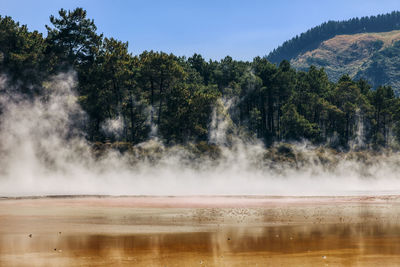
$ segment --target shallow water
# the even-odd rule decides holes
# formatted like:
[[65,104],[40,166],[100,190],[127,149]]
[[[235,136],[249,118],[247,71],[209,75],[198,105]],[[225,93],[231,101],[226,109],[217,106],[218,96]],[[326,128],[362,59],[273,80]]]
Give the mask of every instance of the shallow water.
[[[73,265],[159,266],[363,266],[375,266],[379,264],[395,266],[400,264],[400,207],[398,198],[290,198],[230,198],[229,206],[219,198],[192,198],[191,205],[185,198],[112,198],[36,199],[0,200],[0,266],[69,266]],[[249,207],[236,208],[234,202],[245,203],[250,199]],[[147,201],[146,208],[138,205]],[[170,207],[160,207],[167,202]],[[212,207],[213,202],[219,204]]]

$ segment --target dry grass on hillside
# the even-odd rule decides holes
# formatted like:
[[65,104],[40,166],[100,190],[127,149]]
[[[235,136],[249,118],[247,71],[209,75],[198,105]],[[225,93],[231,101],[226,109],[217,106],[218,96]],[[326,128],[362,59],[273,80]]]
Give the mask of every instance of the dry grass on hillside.
[[347,73],[354,76],[372,56],[376,52],[385,48],[391,45],[396,41],[400,40],[400,31],[390,31],[392,32],[376,33],[365,33],[350,35],[339,35],[323,42],[315,49],[300,55],[291,61],[293,66],[300,69],[306,69],[311,65],[315,65],[319,67],[324,67],[328,72]]

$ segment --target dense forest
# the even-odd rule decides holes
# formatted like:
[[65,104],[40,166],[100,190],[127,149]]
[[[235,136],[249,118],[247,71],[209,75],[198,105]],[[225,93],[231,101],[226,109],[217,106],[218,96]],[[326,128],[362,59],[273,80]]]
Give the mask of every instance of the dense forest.
[[346,21],[329,21],[310,29],[307,31],[285,42],[280,46],[272,51],[267,57],[268,60],[274,63],[278,63],[285,59],[290,60],[302,53],[316,48],[320,43],[337,35],[346,34],[354,34],[368,32],[385,32],[400,29],[400,11],[395,11],[384,15],[382,15],[358,18],[354,18]]
[[[225,110],[230,121],[227,133],[261,139],[267,147],[277,142],[308,140],[315,144],[325,144],[338,149],[347,149],[355,142],[362,148],[378,148],[396,144],[400,137],[400,100],[395,96],[391,87],[381,85],[374,91],[365,80],[353,80],[345,74],[337,83],[330,82],[324,70],[312,67],[307,71],[296,71],[287,60],[282,60],[279,65],[271,63],[267,58],[257,57],[251,62],[237,61],[228,56],[219,61],[207,60],[197,54],[187,58],[161,52],[146,51],[138,55],[129,54],[128,43],[99,34],[93,20],[87,18],[85,10],[78,8],[71,11],[61,9],[56,17],[51,15],[46,37],[36,31],[29,31],[26,25],[20,25],[10,17],[0,17],[0,72],[6,77],[7,85],[0,93],[23,95],[27,98],[45,97],[47,92],[46,81],[58,73],[74,71],[77,76],[77,92],[80,105],[89,116],[83,128],[89,142],[121,142],[137,144],[156,136],[167,145],[182,144],[190,142],[212,143],[210,136],[210,123],[217,109]],[[358,19],[347,22],[328,22],[286,43],[268,57],[273,61],[302,49],[302,42],[307,43],[309,38],[321,40],[332,34],[353,32],[362,30],[375,31],[393,29],[399,25],[392,22],[400,19],[400,12],[382,16]],[[106,132],[103,126],[110,121],[120,121],[123,129],[118,134]],[[376,23],[377,20],[387,20],[387,23]]]

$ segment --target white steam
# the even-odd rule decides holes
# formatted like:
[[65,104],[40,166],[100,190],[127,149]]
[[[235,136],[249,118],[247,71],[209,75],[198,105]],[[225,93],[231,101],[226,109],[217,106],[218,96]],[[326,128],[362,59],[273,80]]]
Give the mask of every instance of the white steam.
[[[379,156],[379,160],[373,160],[362,163],[357,159],[349,158],[341,160],[339,155],[333,156],[337,162],[332,169],[320,163],[332,155],[325,151],[317,153],[303,145],[294,146],[296,161],[285,163],[274,161],[259,142],[246,143],[237,138],[232,138],[230,146],[224,146],[227,142],[227,133],[229,122],[226,107],[214,110],[210,133],[210,142],[221,146],[219,160],[197,158],[186,149],[180,147],[166,148],[155,139],[138,145],[135,151],[153,152],[149,157],[135,158],[127,154],[122,154],[111,149],[100,156],[95,156],[93,149],[77,126],[85,122],[86,116],[77,102],[77,98],[73,90],[76,82],[73,74],[69,73],[55,77],[45,85],[47,96],[32,101],[26,100],[14,93],[12,89],[5,87],[4,76],[0,80],[0,107],[2,113],[0,117],[0,196],[52,195],[59,194],[153,195],[341,195],[368,194],[391,194],[400,191],[399,169],[400,157],[396,154],[385,156]],[[110,134],[121,131],[122,120],[106,121],[102,129]],[[302,167],[296,162],[309,162]],[[308,160],[304,161],[299,160],[300,155]],[[154,161],[148,159],[152,157],[159,157]]]
[[214,108],[213,107],[211,121],[209,129],[209,142],[218,145],[227,145],[227,132],[229,127],[232,122],[229,116],[229,109],[233,103],[233,99],[227,100],[220,100]]
[[117,138],[123,135],[124,126],[124,122],[122,117],[121,116],[117,116],[117,118],[113,119],[106,119],[104,123],[102,123],[101,128],[101,129],[106,136],[109,137],[115,137]]

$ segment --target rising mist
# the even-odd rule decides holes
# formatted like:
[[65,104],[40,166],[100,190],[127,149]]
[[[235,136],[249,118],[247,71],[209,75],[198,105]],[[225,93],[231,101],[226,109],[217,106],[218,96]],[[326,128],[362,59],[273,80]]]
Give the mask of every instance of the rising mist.
[[[77,96],[74,90],[77,83],[75,73],[64,73],[50,79],[44,86],[45,96],[28,100],[11,88],[6,88],[6,77],[2,76],[0,88],[2,92],[0,102],[2,109],[0,124],[0,196],[19,196],[100,194],[111,195],[336,195],[377,194],[389,194],[400,191],[399,169],[400,157],[395,153],[381,153],[377,154],[357,152],[341,153],[322,148],[314,147],[306,142],[288,145],[277,145],[269,149],[264,148],[262,142],[254,139],[245,140],[234,135],[226,136],[227,128],[230,123],[227,108],[229,101],[220,101],[220,106],[213,111],[210,126],[209,142],[215,145],[218,152],[218,157],[197,155],[192,148],[196,145],[166,147],[155,136],[146,142],[134,146],[130,152],[122,153],[110,146],[99,153],[87,140],[82,129],[87,117],[77,102]],[[121,129],[121,120],[106,122],[102,127],[106,134],[118,134]]]

